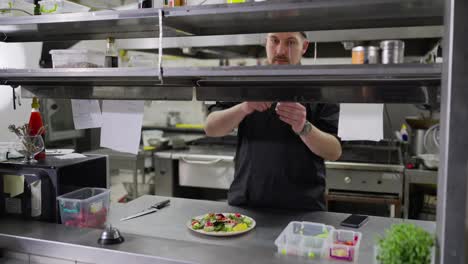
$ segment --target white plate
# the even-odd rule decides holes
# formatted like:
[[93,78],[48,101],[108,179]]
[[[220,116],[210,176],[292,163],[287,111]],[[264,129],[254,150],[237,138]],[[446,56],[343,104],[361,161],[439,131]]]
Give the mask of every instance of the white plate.
[[[252,225],[247,229],[242,231],[228,232],[221,231],[215,232],[216,231],[211,232],[207,232],[202,229],[198,229],[198,230],[193,229],[191,225],[192,219],[194,219],[201,220],[206,214],[198,216],[191,218],[186,224],[187,228],[188,228],[193,231],[198,233],[210,236],[217,236],[221,237],[226,236],[233,236],[242,234],[251,231],[256,225],[256,221],[252,218],[245,215],[241,215],[251,220],[252,221]],[[230,214],[234,214],[232,213],[222,213],[223,215]]]

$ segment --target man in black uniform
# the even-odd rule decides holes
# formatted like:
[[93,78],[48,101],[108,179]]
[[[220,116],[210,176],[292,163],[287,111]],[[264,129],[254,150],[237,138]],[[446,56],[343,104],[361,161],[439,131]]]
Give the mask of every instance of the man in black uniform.
[[[286,208],[313,210],[325,210],[324,192],[325,188],[325,169],[324,160],[337,160],[341,155],[341,145],[336,136],[338,123],[339,106],[334,104],[283,102],[274,103],[268,102],[245,102],[241,103],[218,103],[213,107],[206,120],[205,131],[208,136],[217,137],[223,136],[238,128],[238,142],[235,163],[235,177],[228,193],[228,202],[232,205],[243,205],[253,207]],[[266,40],[267,57],[269,64],[299,64],[302,57],[308,47],[308,41],[304,32],[288,32],[286,33],[269,33]]]

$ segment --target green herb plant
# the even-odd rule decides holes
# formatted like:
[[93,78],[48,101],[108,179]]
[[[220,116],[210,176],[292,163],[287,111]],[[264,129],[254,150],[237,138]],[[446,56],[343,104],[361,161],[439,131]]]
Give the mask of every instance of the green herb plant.
[[434,245],[434,237],[423,229],[412,224],[398,224],[392,226],[388,231],[387,229],[385,238],[379,238],[378,243],[378,254],[376,257],[380,264],[429,264],[431,261],[432,248]]

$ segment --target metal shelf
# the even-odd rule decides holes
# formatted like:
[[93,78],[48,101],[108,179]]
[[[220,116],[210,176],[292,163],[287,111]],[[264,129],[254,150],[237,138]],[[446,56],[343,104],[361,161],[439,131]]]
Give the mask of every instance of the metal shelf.
[[[164,15],[163,22],[165,28],[164,37],[195,35],[216,35],[295,31],[392,27],[430,26],[443,25],[443,1],[435,0],[320,0],[313,1],[297,0],[258,2],[230,5],[226,4],[215,5],[188,6],[173,8],[163,8]],[[0,40],[9,42],[48,41],[80,40],[91,39],[103,39],[107,37],[124,38],[148,38],[157,36],[159,23],[158,8],[120,11],[103,11],[82,13],[0,18]],[[5,33],[6,39],[2,39]]]
[[[414,27],[373,28],[315,31],[306,31],[307,35],[310,36],[311,41],[316,41],[320,43],[350,41],[363,41],[389,39],[420,39],[441,38],[443,33],[443,26],[418,26]],[[217,35],[203,36],[169,37],[162,42],[163,48],[196,48],[215,47],[238,46],[242,47],[251,46],[264,46],[265,42],[265,34],[257,33],[259,34],[242,34],[215,36]],[[160,43],[153,38],[143,38],[141,39],[132,39],[118,40],[117,45],[120,49],[133,50],[157,50]]]
[[[273,101],[312,101],[346,103],[398,103],[437,104],[438,94],[440,90],[441,70],[441,65],[425,65],[415,64],[413,65],[331,65],[309,66],[289,66],[281,67],[277,66],[247,67],[237,67],[215,68],[199,73],[200,78],[197,82],[197,99],[211,101],[215,100],[226,101],[264,100]],[[183,70],[178,69],[174,72],[165,71],[165,79],[170,75],[179,76],[185,75]],[[198,69],[187,69],[189,73]]]
[[310,1],[300,0],[278,1],[274,1],[248,3],[233,5],[189,6],[170,9],[166,9],[164,13],[164,25],[195,35],[218,35],[295,31],[367,28],[423,26],[443,25],[443,1],[435,0],[319,0]]
[[40,97],[57,98],[141,99],[192,100],[192,88],[196,86],[197,100],[222,100],[226,101],[261,100],[315,101],[357,103],[411,103],[432,104],[436,103],[441,77],[441,64],[401,64],[399,65],[340,65],[274,66],[236,67],[209,67],[165,68],[163,72],[163,85],[159,79],[157,68],[113,68],[83,69],[48,69],[0,70],[0,83],[23,86],[26,96],[36,95]]
[[159,82],[159,69],[155,68],[55,68],[53,69],[12,69],[0,70],[0,80],[6,81],[10,84],[26,85],[33,84],[51,85],[66,84],[91,85],[106,85],[125,86],[134,84],[143,85],[153,85]]
[[290,78],[301,77],[297,80],[316,81],[343,81],[376,80],[386,81],[395,80],[418,80],[422,79],[429,80],[440,80],[441,68],[441,64],[379,64],[355,65],[348,64],[344,65],[282,65],[260,66],[212,67],[184,67],[164,68],[164,78],[199,77],[204,80],[210,78],[222,77],[223,79],[242,80],[246,78],[251,77],[250,81],[255,82],[258,80],[261,82],[270,81],[277,81],[289,76]]
[[166,80],[163,85],[159,79],[157,68],[85,68],[76,69],[69,68],[65,69],[16,69],[0,70],[0,83],[16,86],[21,84],[23,97],[30,97],[35,96],[43,98],[98,99],[156,100],[191,100],[193,97],[193,85],[194,81],[190,78],[177,78],[176,83],[172,83]]
[[[131,38],[154,37],[158,36],[159,31],[158,27],[159,23],[158,9],[141,9],[137,10],[114,11],[110,10],[84,13],[77,13],[35,16],[7,17],[0,18],[0,41],[13,42],[50,41],[83,40],[104,39],[108,37],[121,38]],[[169,28],[165,27],[164,36],[171,36],[186,35],[177,32]]]

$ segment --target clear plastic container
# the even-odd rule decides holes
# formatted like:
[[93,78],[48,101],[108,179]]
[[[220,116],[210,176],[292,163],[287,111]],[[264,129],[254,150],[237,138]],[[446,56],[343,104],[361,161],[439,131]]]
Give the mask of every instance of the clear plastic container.
[[41,15],[54,14],[61,13],[64,5],[63,0],[42,0],[38,3],[40,3],[40,7]]
[[[15,16],[29,16],[29,14],[34,14],[34,7],[35,7],[33,3],[28,2],[24,0],[14,0],[13,3],[14,1],[13,7],[16,9],[20,9],[12,11],[12,15]],[[26,12],[19,11],[22,10]]]
[[357,262],[359,255],[359,250],[360,244],[362,237],[361,233],[348,230],[333,230],[330,237],[329,244],[329,256],[331,259],[344,260],[344,261]]
[[155,67],[156,64],[154,58],[142,55],[132,55],[130,58],[128,65],[128,67]]
[[[14,8],[14,0],[0,0],[0,9],[5,9]],[[0,17],[8,16],[12,16],[12,11],[10,10],[0,10]]]
[[93,68],[104,67],[105,56],[103,52],[94,51],[83,49],[68,49],[66,50],[51,50],[50,53],[52,56],[53,68]]
[[87,12],[91,9],[89,7],[74,3],[69,1],[63,0],[42,0],[40,1],[41,9],[41,14],[44,15],[51,14],[70,13],[74,13]]
[[275,241],[275,245],[277,246],[278,253],[284,255],[293,255],[305,257],[309,259],[320,259],[326,255],[327,243],[330,234],[334,229],[333,227],[318,223],[308,222],[290,222],[286,228],[282,232]]
[[109,209],[110,199],[110,190],[101,188],[83,188],[57,197],[62,225],[80,227],[99,228],[103,228],[106,222]]

